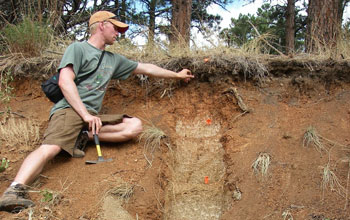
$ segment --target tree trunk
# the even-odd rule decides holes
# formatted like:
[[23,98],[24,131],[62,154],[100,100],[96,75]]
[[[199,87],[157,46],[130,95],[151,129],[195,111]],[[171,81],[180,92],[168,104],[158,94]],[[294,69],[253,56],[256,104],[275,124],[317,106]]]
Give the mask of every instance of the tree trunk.
[[306,51],[311,53],[316,52],[320,50],[330,49],[332,50],[336,48],[337,44],[337,40],[341,26],[342,16],[340,6],[342,0],[309,0],[309,3],[307,11],[308,13],[306,42],[305,43]]
[[346,5],[350,2],[350,0],[339,0],[339,11],[338,13],[340,14],[339,18],[340,20],[339,22],[341,25],[342,21],[342,16],[343,16]]
[[172,6],[171,30],[170,36],[169,37],[171,46],[173,47],[177,45],[183,46],[185,47],[189,47],[190,39],[191,16],[192,10],[192,0],[171,0]]
[[157,4],[157,0],[152,0],[150,1],[149,10],[149,27],[148,40],[148,46],[153,47],[154,43],[155,29],[156,8]]
[[117,13],[119,16],[119,10],[120,10],[119,6],[120,8],[119,0],[115,0],[114,2],[115,8],[118,13]]
[[295,0],[288,0],[286,15],[286,54],[289,54],[287,55],[294,53],[295,47]]
[[[124,23],[126,23],[126,15],[127,5],[126,0],[122,0],[121,3],[120,17],[120,21]],[[123,33],[122,35],[121,33],[121,38],[124,39],[125,39],[125,33]]]

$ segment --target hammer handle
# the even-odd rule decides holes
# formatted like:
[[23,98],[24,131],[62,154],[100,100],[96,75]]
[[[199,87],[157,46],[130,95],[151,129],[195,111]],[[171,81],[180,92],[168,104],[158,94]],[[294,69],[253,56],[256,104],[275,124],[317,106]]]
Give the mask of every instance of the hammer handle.
[[97,134],[94,134],[93,136],[95,144],[96,145],[100,145],[99,139]]
[[98,157],[102,157],[102,152],[101,152],[99,139],[97,134],[94,134],[93,137],[94,137],[94,141],[96,146]]

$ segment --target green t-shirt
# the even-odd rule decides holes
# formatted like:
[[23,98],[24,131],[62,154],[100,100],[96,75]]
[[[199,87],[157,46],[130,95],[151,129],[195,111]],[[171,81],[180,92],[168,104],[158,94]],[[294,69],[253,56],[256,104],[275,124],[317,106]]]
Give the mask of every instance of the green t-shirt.
[[[87,110],[96,113],[100,111],[105,93],[110,79],[127,79],[132,72],[136,68],[138,63],[130,60],[123,56],[106,51],[102,61],[96,72],[91,75],[77,86],[78,92],[83,103],[86,106]],[[76,76],[76,80],[92,72],[98,64],[102,51],[85,41],[83,42],[76,42],[67,47],[60,64],[58,68],[58,71],[70,64],[72,64]],[[50,116],[57,110],[69,107],[71,106],[64,97],[63,99],[56,103],[51,110]]]

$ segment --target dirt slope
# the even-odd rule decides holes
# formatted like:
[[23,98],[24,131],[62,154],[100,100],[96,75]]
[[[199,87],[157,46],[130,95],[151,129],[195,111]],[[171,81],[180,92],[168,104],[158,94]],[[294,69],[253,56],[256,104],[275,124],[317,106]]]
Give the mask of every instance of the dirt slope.
[[[176,89],[159,89],[147,94],[151,87],[142,87],[137,79],[121,82],[113,82],[105,99],[105,106],[102,111],[106,113],[117,113],[124,112],[141,118],[146,126],[151,124],[163,130],[167,136],[153,154],[154,158],[151,167],[145,156],[145,140],[116,144],[101,143],[104,158],[113,158],[112,162],[86,166],[84,161],[96,159],[96,153],[93,143],[89,144],[85,158],[79,159],[72,159],[63,154],[54,159],[46,168],[35,184],[30,194],[37,204],[36,208],[17,214],[0,212],[0,219],[84,219],[211,219],[230,220],[253,219],[350,219],[347,192],[349,165],[348,161],[350,142],[349,134],[350,128],[350,84],[340,83],[325,89],[324,84],[305,78],[280,77],[270,79],[265,86],[255,86],[248,82],[237,82],[233,84],[224,80],[215,80],[211,82],[202,82],[195,80],[187,85],[176,85]],[[25,120],[17,115],[32,119],[39,123],[43,133],[51,104],[40,91],[40,81],[26,79],[15,83],[16,95],[9,104],[13,116],[20,120]],[[10,169],[0,174],[1,192],[9,185],[27,152],[23,150],[24,146],[1,145],[0,156],[11,159]],[[303,147],[303,137],[309,126],[313,126],[322,137],[321,141],[327,150],[318,151],[311,142],[308,147]],[[270,157],[267,175],[255,174],[252,166],[261,152]],[[328,164],[332,172],[338,179],[341,187],[327,185],[327,182],[322,182],[324,168]],[[234,96],[228,89],[235,87],[251,111],[243,115]],[[53,202],[41,202],[44,194],[40,192],[50,191],[57,196]],[[128,186],[132,193],[129,198],[119,186]],[[206,184],[204,180],[206,175],[210,181]],[[2,104],[0,109],[6,110]]]

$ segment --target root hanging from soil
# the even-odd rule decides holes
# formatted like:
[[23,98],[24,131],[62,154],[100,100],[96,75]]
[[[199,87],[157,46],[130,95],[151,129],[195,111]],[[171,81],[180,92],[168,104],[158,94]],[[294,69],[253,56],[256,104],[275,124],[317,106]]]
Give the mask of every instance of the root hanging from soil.
[[222,93],[224,94],[228,94],[226,93],[233,94],[237,101],[237,103],[240,108],[243,112],[244,113],[249,113],[250,111],[250,110],[244,102],[243,99],[239,93],[238,94],[237,88],[233,87],[231,87],[229,88]]

